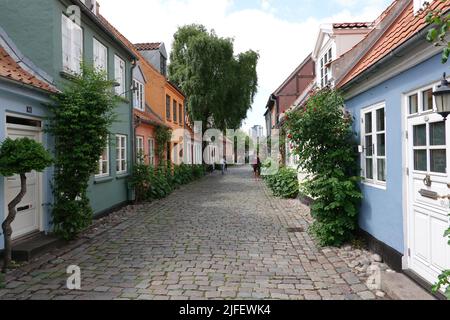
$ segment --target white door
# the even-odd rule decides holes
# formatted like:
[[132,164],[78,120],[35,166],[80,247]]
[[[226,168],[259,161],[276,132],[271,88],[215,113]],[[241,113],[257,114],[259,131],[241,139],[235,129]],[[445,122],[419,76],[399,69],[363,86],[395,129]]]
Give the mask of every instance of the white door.
[[443,199],[438,197],[450,194],[450,179],[449,175],[450,159],[449,145],[450,141],[450,121],[444,122],[442,117],[434,112],[423,115],[412,116],[408,120],[408,160],[409,174],[408,178],[409,192],[408,202],[409,268],[429,282],[434,284],[442,270],[450,268],[450,249],[447,238],[443,236],[445,231],[449,226],[449,220],[450,204],[448,199]]
[[[40,230],[40,210],[41,206],[40,195],[40,178],[38,173],[34,172],[27,173],[27,192],[22,201],[16,208],[17,212],[16,218],[12,224],[13,233],[12,238],[14,239]],[[15,176],[6,178],[6,198],[5,211],[7,215],[7,205],[20,191],[20,180],[19,176]],[[31,128],[30,130],[13,128],[8,128],[7,131],[8,137],[15,139],[25,137],[39,141],[40,141],[40,132]]]

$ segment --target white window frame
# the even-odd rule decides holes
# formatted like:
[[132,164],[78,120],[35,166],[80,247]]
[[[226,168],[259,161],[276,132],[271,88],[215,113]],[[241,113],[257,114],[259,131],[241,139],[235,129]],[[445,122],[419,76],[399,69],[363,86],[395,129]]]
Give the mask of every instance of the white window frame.
[[[424,93],[429,90],[435,91],[441,82],[426,86],[417,89],[413,91],[409,92],[404,95],[405,100],[406,111],[408,115],[408,119],[422,116],[435,113],[437,110],[435,97],[433,95],[433,108],[428,110],[424,110]],[[444,145],[431,145],[429,139],[430,132],[429,126],[434,123],[437,121],[431,121],[424,123],[426,127],[426,146],[414,146],[414,132],[411,133],[412,137],[410,137],[412,140],[412,148],[413,152],[416,150],[427,150],[427,171],[416,170],[414,166],[414,160],[411,164],[411,168],[413,172],[421,174],[422,173],[430,173],[436,176],[446,176],[448,173],[437,172],[431,171],[431,167],[430,150],[441,150],[447,147]],[[410,107],[409,103],[410,103],[409,97],[416,94],[417,94],[418,98],[418,112],[413,114],[409,114]],[[448,153],[445,155],[448,157]]]
[[107,73],[108,69],[108,49],[104,44],[94,37],[93,40],[93,60],[94,68],[101,70]]
[[117,55],[115,55],[114,60],[115,71],[114,76],[115,80],[118,84],[119,85],[115,87],[115,92],[117,96],[125,97],[126,79],[126,69],[125,60],[120,57]]
[[155,166],[156,165],[155,150],[155,140],[154,138],[150,138],[148,139],[149,153],[149,163],[151,166]]
[[329,64],[333,61],[333,57],[334,55],[332,46],[328,46],[324,52],[320,57],[318,61],[318,65],[319,71],[318,76],[320,87],[322,88],[326,86],[331,83],[332,76],[331,72],[331,68]]
[[[385,189],[387,185],[388,174],[387,149],[387,127],[386,106],[385,102],[382,102],[361,110],[361,144],[363,147],[363,151],[361,155],[361,164],[363,180],[363,183],[383,188]],[[384,130],[378,132],[377,125],[377,111],[383,109],[384,109]],[[385,160],[385,171],[386,181],[379,180],[378,175],[378,160]],[[385,139],[384,143],[385,147],[385,156],[378,156],[378,137],[380,134],[384,134]],[[367,178],[366,167],[366,159],[372,159],[373,176],[372,179]],[[372,119],[372,128],[371,133],[366,133],[366,127],[365,118],[367,113],[371,113]],[[366,153],[368,146],[366,146],[366,137],[372,136],[372,156],[368,157]]]
[[142,136],[136,136],[136,157],[137,163],[142,163],[143,159],[139,158],[139,155],[143,155],[141,156],[145,158],[144,138],[143,136]]
[[[109,139],[108,137],[106,146],[102,154],[100,155],[99,160],[99,167],[98,174],[94,176],[96,177],[94,178],[100,178],[109,177],[110,175],[110,152]],[[103,164],[105,163],[107,164],[107,168],[106,172],[103,172]],[[104,157],[106,151],[106,159],[105,161]]]
[[81,74],[81,64],[83,57],[83,29],[76,23],[64,14],[62,14],[61,26],[62,32],[62,63],[63,71],[74,74]]
[[145,89],[144,84],[139,81],[135,79],[133,79],[133,88],[136,88],[133,92],[133,104],[134,108],[138,110],[143,111],[145,110]]
[[[125,174],[128,172],[127,153],[127,136],[118,134],[116,136],[116,173],[119,175]],[[122,152],[120,151],[124,151],[124,158],[122,158]]]

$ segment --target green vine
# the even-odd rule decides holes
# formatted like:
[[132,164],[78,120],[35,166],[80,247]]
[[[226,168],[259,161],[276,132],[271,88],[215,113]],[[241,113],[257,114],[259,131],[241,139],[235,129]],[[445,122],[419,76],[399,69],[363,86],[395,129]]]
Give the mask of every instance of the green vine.
[[[450,56],[450,42],[446,39],[448,31],[450,27],[450,14],[446,14],[441,10],[430,10],[426,18],[426,22],[430,24],[434,25],[434,27],[428,31],[427,40],[435,45],[444,47],[442,54],[442,63],[446,63]],[[450,0],[439,0],[442,2],[447,2]]]
[[158,126],[155,131],[156,153],[158,157],[160,165],[161,164],[163,164],[164,153],[166,149],[167,144],[171,141],[172,137],[172,131],[170,128],[162,126]]
[[98,171],[99,156],[103,151],[108,141],[109,129],[115,119],[114,110],[119,99],[113,92],[113,82],[106,80],[105,74],[86,65],[82,65],[82,75],[76,75],[62,92],[51,97],[54,103],[48,106],[53,114],[49,119],[49,124],[46,130],[55,138],[55,169],[53,186],[54,200],[52,216],[53,229],[56,234],[64,239],[69,240],[74,238],[91,223],[93,214],[87,194],[87,190],[90,177]]

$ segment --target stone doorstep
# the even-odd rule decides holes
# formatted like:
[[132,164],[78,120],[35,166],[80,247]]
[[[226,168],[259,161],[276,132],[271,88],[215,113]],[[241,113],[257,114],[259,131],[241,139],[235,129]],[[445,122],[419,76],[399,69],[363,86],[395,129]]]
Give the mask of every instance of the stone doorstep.
[[34,235],[18,241],[14,243],[13,241],[12,258],[13,260],[19,262],[27,262],[40,255],[47,253],[52,250],[66,244],[66,242],[55,237],[54,236],[46,235],[43,233],[38,233]]
[[404,274],[400,273],[392,272],[383,272],[381,275],[381,288],[388,296],[394,300],[437,300],[431,293],[429,293]]

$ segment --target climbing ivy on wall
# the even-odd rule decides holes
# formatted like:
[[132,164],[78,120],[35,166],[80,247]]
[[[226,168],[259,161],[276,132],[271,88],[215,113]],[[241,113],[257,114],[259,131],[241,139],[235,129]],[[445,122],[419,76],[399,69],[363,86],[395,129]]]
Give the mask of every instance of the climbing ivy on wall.
[[113,82],[108,80],[104,73],[96,70],[86,65],[82,65],[82,74],[73,76],[70,82],[61,93],[52,96],[53,103],[48,106],[52,115],[49,119],[49,123],[46,129],[55,139],[55,169],[53,185],[54,201],[52,209],[52,221],[55,233],[64,239],[71,240],[91,223],[93,214],[87,194],[87,190],[90,177],[98,172],[98,165],[99,157],[108,142],[109,129],[115,118],[114,110],[119,99],[113,92]]
[[160,164],[164,163],[163,159],[167,144],[171,141],[172,137],[172,131],[169,127],[158,126],[156,129],[155,133],[156,151],[159,161]]

